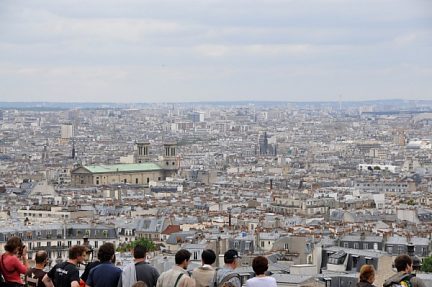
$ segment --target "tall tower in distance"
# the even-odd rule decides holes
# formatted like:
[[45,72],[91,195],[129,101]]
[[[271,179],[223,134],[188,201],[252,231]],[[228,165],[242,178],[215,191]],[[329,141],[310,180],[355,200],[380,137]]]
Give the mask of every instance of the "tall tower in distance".
[[71,123],[61,124],[61,136],[60,140],[62,144],[69,142],[70,139],[74,137],[74,131],[73,126]]
[[43,163],[44,162],[47,161],[49,156],[48,149],[48,140],[46,140],[46,142],[43,146],[43,150],[41,158]]
[[72,151],[71,158],[74,159],[75,159],[76,155],[75,145],[75,141],[73,139],[72,147]]
[[166,176],[170,176],[174,175],[177,171],[179,167],[179,164],[177,160],[178,158],[176,152],[177,147],[177,143],[175,142],[167,142],[165,143],[164,144],[164,155],[161,163],[160,164],[161,167],[167,172]]
[[148,142],[137,142],[136,141],[135,146],[134,163],[141,163],[148,162],[149,160],[149,151],[150,143]]
[[260,135],[258,140],[259,144],[259,154],[262,155],[267,155],[268,153],[268,141],[267,132],[264,132],[264,133]]

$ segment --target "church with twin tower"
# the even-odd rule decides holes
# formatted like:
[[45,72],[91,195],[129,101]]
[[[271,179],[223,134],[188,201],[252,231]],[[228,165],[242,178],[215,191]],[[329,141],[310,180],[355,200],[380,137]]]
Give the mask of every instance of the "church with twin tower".
[[179,159],[176,153],[177,145],[175,142],[168,142],[163,144],[164,155],[157,160],[150,157],[150,142],[136,142],[134,149],[133,163],[105,165],[85,165],[77,167],[71,171],[71,182],[73,186],[80,187],[86,187],[104,185],[126,184],[147,185],[152,181],[160,181],[173,176],[177,173],[180,164]]

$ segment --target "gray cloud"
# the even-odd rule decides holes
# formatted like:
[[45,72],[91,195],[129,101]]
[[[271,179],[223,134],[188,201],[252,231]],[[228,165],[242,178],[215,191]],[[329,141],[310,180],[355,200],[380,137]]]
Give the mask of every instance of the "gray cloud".
[[115,1],[111,0],[75,1],[54,0],[28,1],[7,0],[0,2],[0,100],[95,101],[175,101],[218,100],[328,100],[341,93],[349,99],[394,98],[431,98],[432,59],[429,55],[432,42],[432,6],[428,1],[382,0],[264,0],[205,0],[167,0],[147,1],[135,0]]

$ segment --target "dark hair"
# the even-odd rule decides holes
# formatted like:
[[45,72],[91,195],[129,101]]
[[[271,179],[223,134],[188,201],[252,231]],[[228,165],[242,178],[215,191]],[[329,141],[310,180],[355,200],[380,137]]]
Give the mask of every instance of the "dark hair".
[[175,263],[178,265],[182,263],[186,260],[188,261],[190,259],[191,255],[191,254],[188,250],[182,249],[178,251],[177,252],[175,255]]
[[375,270],[373,266],[365,264],[361,267],[360,272],[359,278],[360,282],[370,282],[371,284],[370,279],[373,278],[375,275]]
[[398,272],[403,271],[409,266],[413,264],[413,262],[409,255],[404,254],[402,255],[397,256],[394,262],[394,264]]
[[76,259],[88,250],[87,249],[85,246],[79,245],[75,245],[71,247],[70,246],[69,253],[69,259]]
[[36,252],[35,256],[35,260],[36,264],[41,264],[45,262],[48,257],[47,252],[43,250],[39,250],[41,251]]
[[147,252],[147,248],[143,245],[138,244],[138,245],[135,246],[133,250],[133,254],[135,259],[140,259],[145,258]]
[[258,256],[254,258],[252,263],[252,267],[256,275],[261,275],[265,273],[268,269],[268,261],[266,257],[262,256]]
[[203,251],[201,257],[204,264],[212,265],[216,260],[216,255],[214,251],[210,249],[207,249]]
[[5,250],[12,253],[18,248],[21,248],[23,245],[21,238],[16,236],[13,236],[8,239],[6,244],[4,247]]
[[115,248],[113,243],[108,242],[106,243],[105,243],[99,247],[97,256],[100,261],[103,262],[111,261],[112,258],[115,252]]

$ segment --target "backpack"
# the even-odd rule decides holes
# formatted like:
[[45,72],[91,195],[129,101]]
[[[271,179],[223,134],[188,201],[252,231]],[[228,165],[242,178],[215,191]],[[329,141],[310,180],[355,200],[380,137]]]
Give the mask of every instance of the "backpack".
[[234,278],[238,278],[241,284],[241,278],[239,274],[237,273],[231,273],[222,278],[222,279],[218,284],[217,281],[217,274],[219,270],[219,268],[217,268],[215,272],[214,278],[213,283],[214,281],[214,286],[212,287],[235,287],[235,285],[233,283],[229,282],[227,282]]
[[394,283],[390,286],[395,287],[413,287],[413,285],[410,280],[412,280],[410,279],[416,276],[413,274],[408,274],[408,275],[403,277],[401,281],[398,283]]

